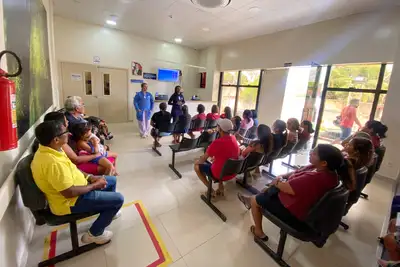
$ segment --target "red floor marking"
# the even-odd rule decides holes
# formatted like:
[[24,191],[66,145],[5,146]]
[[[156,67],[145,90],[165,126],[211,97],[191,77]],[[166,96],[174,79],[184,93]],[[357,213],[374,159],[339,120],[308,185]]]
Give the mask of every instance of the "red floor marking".
[[[54,258],[56,255],[56,249],[57,235],[57,231],[53,231],[51,234],[50,241],[50,247],[48,257],[48,259]],[[48,267],[54,267],[54,265],[52,265]]]
[[[148,267],[156,267],[165,262],[166,260],[163,253],[162,249],[154,233],[153,232],[147,219],[143,212],[139,203],[135,203],[135,206],[141,218],[150,237],[154,247],[156,250],[159,257],[157,260],[147,266]],[[56,252],[57,230],[51,233],[50,243],[50,247],[48,255],[48,259],[55,257],[56,253]],[[51,267],[55,267],[53,264],[52,266],[48,266]]]
[[158,241],[155,236],[150,226],[148,221],[143,212],[139,203],[136,203],[135,206],[138,211],[141,218],[144,224],[149,235],[156,250],[159,257],[159,259],[158,259],[146,267],[154,267],[159,265],[165,262],[165,258],[160,245],[159,245]]

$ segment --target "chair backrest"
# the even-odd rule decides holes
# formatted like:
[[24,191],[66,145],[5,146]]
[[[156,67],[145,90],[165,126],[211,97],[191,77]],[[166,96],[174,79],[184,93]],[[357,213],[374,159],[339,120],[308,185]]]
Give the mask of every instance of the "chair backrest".
[[223,179],[223,177],[224,177],[237,174],[240,173],[244,163],[244,159],[228,159],[225,163],[221,172],[219,179]]
[[260,153],[256,152],[252,152],[245,158],[244,163],[241,172],[250,171],[254,169],[261,164],[265,155],[265,154]]
[[299,139],[299,140],[295,145],[292,150],[291,153],[296,153],[304,148],[306,144],[307,144],[309,140],[303,139]]
[[198,118],[194,120],[193,119],[190,127],[191,130],[203,129],[205,125],[205,120],[200,120],[202,119]]
[[193,139],[184,137],[179,144],[179,146],[178,150],[190,150],[196,148],[199,138]]
[[249,129],[247,131],[244,137],[247,138],[251,139],[255,139],[257,136],[257,126],[254,126]]
[[182,133],[189,129],[191,122],[189,119],[187,122],[186,122],[178,120],[175,124],[174,126],[174,130],[172,131]]
[[217,136],[218,132],[215,132],[211,133],[211,134],[206,131],[202,132],[199,138],[198,144],[209,144],[215,140]]
[[279,154],[279,157],[282,158],[283,158],[289,155],[297,144],[298,142],[296,143],[292,142],[288,142],[286,146],[284,146]]
[[217,127],[217,120],[207,119],[205,122],[204,130],[205,129],[213,129],[213,128]]
[[311,228],[322,236],[327,237],[336,231],[338,227],[344,213],[349,194],[349,191],[344,187],[342,183],[335,187],[335,188],[327,192],[313,207],[310,211],[305,221]]
[[16,169],[15,178],[15,183],[19,186],[21,193],[22,198],[24,205],[28,208],[33,212],[42,210],[46,209],[47,205],[47,201],[45,196],[36,184],[33,178],[32,172],[30,167],[35,155],[31,154],[21,160],[18,164]]
[[363,167],[357,170],[356,171],[356,189],[350,192],[349,196],[348,201],[349,204],[353,204],[357,202],[360,197],[363,188],[364,188],[368,171],[368,169],[367,167]]
[[378,155],[376,167],[376,171],[378,171],[379,170],[384,158],[386,150],[386,147],[382,145],[383,146],[381,146],[375,150],[375,153]]
[[364,186],[370,183],[376,171],[376,168],[378,156],[375,152],[373,156],[373,157],[369,166],[368,167],[368,172],[366,178],[365,184]]

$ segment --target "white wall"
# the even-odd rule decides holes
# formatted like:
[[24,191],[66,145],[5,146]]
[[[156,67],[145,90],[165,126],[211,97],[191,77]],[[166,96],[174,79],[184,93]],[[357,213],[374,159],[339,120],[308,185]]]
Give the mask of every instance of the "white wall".
[[[10,151],[0,152],[0,266],[9,267],[21,267],[25,265],[28,255],[28,246],[33,234],[34,226],[34,221],[30,212],[23,206],[19,192],[15,190],[13,179],[7,179],[13,168],[20,157],[28,147],[31,142],[33,135],[33,126],[19,141],[18,148]],[[55,62],[53,34],[52,29],[53,21],[52,4],[52,0],[43,0],[47,12],[49,38],[50,64],[53,84],[57,82],[57,70]],[[3,5],[2,0],[0,0],[0,50],[4,50],[5,46],[3,20]],[[57,95],[56,86],[53,86],[53,105],[57,105]],[[7,69],[6,64],[2,61],[2,68]]]
[[[156,73],[158,68],[177,68],[182,70],[183,74],[182,86],[184,87],[186,99],[194,94],[199,86],[198,73],[197,68],[192,68],[187,65],[198,65],[199,57],[199,51],[181,46],[131,35],[123,32],[103,27],[82,23],[55,16],[55,37],[56,59],[58,63],[63,62],[69,62],[93,64],[93,56],[99,56],[101,61],[100,66],[129,69],[132,61],[138,62],[142,64],[144,72],[149,72]],[[149,91],[154,93],[156,92],[171,95],[175,84],[155,81],[151,80],[146,80],[149,84]],[[140,90],[140,84],[129,84],[129,101],[132,102],[135,92]],[[129,75],[129,79],[141,79],[141,77]],[[132,120],[133,116],[132,108],[129,113]]]
[[221,65],[221,70],[227,70],[269,68],[283,67],[285,62],[291,62],[295,65],[310,65],[312,61],[321,64],[355,63],[366,62],[392,62],[397,48],[398,31],[397,26],[400,16],[400,8],[390,10],[390,11],[360,14],[318,23],[242,41],[222,46]]

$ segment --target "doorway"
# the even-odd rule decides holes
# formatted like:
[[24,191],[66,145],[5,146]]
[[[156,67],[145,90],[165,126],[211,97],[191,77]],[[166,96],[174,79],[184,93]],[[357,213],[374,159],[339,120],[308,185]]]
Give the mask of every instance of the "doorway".
[[[317,122],[313,146],[317,145],[317,143],[330,143],[339,139],[341,132],[340,126],[337,125],[336,120],[345,106],[348,106],[351,100],[355,99],[359,100],[359,105],[357,109],[357,116],[362,126],[369,120],[381,120],[382,113],[392,71],[393,64],[354,64],[352,65],[340,65],[328,66],[327,68],[324,86],[321,96],[321,102]],[[359,128],[355,122],[350,132],[355,133]]]
[[82,97],[85,104],[85,108],[87,115],[96,116],[101,118],[110,123],[124,122],[128,122],[128,75],[127,70],[102,67],[87,64],[71,63],[61,63],[62,83],[63,99],[73,95]]

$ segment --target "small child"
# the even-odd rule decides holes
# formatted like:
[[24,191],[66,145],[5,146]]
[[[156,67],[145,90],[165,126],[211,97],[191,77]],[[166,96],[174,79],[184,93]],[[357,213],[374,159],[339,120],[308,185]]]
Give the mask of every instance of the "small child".
[[[116,171],[116,165],[115,167],[117,157],[117,153],[108,151],[109,150],[108,146],[104,146],[100,144],[100,140],[97,136],[92,133],[91,129],[91,125],[88,123],[81,123],[73,125],[72,132],[73,136],[76,141],[77,149],[79,152],[79,154],[83,154],[87,153],[92,154],[98,154],[99,152],[100,156],[90,161],[91,162],[99,165],[106,169],[105,174],[108,175],[119,175]],[[114,165],[106,158],[111,157],[115,158],[115,162]]]

